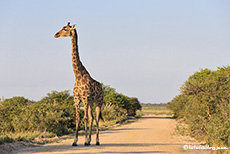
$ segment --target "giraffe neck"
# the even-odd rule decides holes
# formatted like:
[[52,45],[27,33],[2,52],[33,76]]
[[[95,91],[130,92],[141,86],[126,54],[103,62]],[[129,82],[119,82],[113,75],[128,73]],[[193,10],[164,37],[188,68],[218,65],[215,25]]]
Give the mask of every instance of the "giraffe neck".
[[82,64],[80,60],[78,46],[78,38],[76,29],[74,29],[74,31],[70,37],[71,37],[72,45],[72,61],[73,69],[75,76],[79,76],[83,66],[82,65]]

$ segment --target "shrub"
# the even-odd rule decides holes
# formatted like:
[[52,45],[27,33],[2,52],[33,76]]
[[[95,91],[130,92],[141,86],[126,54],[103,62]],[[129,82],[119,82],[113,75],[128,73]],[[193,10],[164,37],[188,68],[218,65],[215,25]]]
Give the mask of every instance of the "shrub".
[[189,127],[190,133],[193,136],[206,140],[209,145],[229,146],[230,126],[230,66],[226,67],[219,67],[217,71],[212,71],[208,69],[203,69],[199,72],[194,73],[192,76],[191,75],[181,88],[181,94],[175,97],[172,101],[168,103],[168,107],[175,112],[175,115],[179,118],[184,118]]
[[7,132],[14,132],[21,131],[27,129],[28,126],[27,117],[25,117],[25,111],[28,110],[29,106],[33,104],[33,102],[28,100],[23,97],[12,97],[14,98],[3,100],[5,101],[0,102],[0,130],[2,133]]
[[[74,104],[72,95],[71,97],[68,91],[58,92],[54,91],[52,93],[48,93],[46,97],[41,100],[37,102],[33,102],[26,99],[22,97],[14,97],[10,99],[7,99],[1,102],[0,117],[0,128],[1,132],[5,133],[14,132],[18,133],[19,132],[32,131],[30,132],[36,131],[45,132],[43,131],[52,132],[58,135],[65,134],[74,130],[75,128],[75,121],[76,117],[75,113],[75,107],[72,105]],[[80,111],[81,120],[83,116],[83,111]],[[83,127],[82,122],[81,123],[80,128]]]
[[[59,92],[53,91],[39,101],[35,102],[27,99],[23,97],[15,97],[8,99],[0,100],[0,143],[5,141],[20,140],[34,139],[36,136],[40,136],[42,134],[62,135],[71,132],[75,130],[76,110],[74,106],[74,100],[69,91],[63,91]],[[102,112],[102,116],[105,121],[115,120],[116,122],[120,122],[127,119],[128,115],[134,116],[136,114],[136,110],[141,109],[140,104],[137,98],[130,98],[122,94],[117,93],[114,88],[107,86],[103,85],[104,95],[104,104]],[[83,110],[80,110],[80,129],[84,128],[83,116],[84,114]],[[13,139],[8,136],[10,134],[19,134],[16,136],[14,135]],[[31,137],[25,134],[32,134]]]
[[[136,98],[131,98],[122,94],[116,92],[116,90],[107,85],[102,85],[104,93],[104,101],[105,105],[114,105],[116,108],[125,109],[126,111],[129,116],[135,116],[137,110],[141,110],[141,105],[138,99]],[[122,109],[121,111],[123,112]]]
[[179,94],[181,95],[176,96],[172,101],[167,104],[167,108],[170,108],[173,112],[174,110],[174,117],[183,118],[185,117],[185,104],[187,103],[188,99],[186,95],[185,95]]
[[111,121],[115,120],[116,122],[120,122],[128,118],[127,115],[128,115],[126,110],[121,108],[116,107],[116,106],[111,103],[112,104],[107,104],[103,106],[102,114],[104,121]]
[[140,103],[138,99],[134,97],[130,98],[128,96],[127,100],[128,100],[126,108],[127,110],[128,115],[133,116],[137,115],[136,114],[136,111],[139,110],[143,109],[142,108]]

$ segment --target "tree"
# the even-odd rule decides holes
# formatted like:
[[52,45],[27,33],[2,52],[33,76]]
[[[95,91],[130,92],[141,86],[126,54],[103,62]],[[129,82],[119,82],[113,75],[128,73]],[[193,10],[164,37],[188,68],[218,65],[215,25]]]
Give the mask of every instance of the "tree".
[[111,104],[118,108],[121,108],[127,110],[128,115],[131,116],[135,116],[136,114],[136,110],[140,110],[141,108],[141,106],[139,100],[136,98],[135,97],[131,98],[120,93],[117,93],[115,89],[110,87],[109,85],[103,85],[102,83],[103,87],[102,85],[104,92],[104,99],[105,105],[107,105]]
[[128,98],[130,97],[127,98],[128,101],[126,109],[127,108],[128,115],[133,116],[137,115],[136,114],[137,109],[138,110],[142,110],[140,109],[142,108],[140,103],[138,99],[135,97]]

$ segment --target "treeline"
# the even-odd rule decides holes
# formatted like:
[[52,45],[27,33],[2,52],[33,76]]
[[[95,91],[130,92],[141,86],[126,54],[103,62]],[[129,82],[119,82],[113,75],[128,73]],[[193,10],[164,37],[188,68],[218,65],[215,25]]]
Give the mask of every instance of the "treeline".
[[176,117],[180,119],[184,119],[185,123],[189,125],[188,126],[189,134],[199,139],[205,140],[209,146],[230,146],[230,66],[226,67],[220,67],[215,71],[204,69],[191,75],[181,88],[181,94],[177,96],[167,105],[170,109],[174,111]]
[[147,107],[152,108],[166,108],[166,105],[168,104],[164,103],[141,103],[141,106],[144,107],[149,108]]
[[[23,97],[15,97],[8,99],[0,100],[0,143],[3,143],[4,141],[23,140],[33,139],[40,135],[49,134],[49,136],[60,135],[66,134],[74,131],[75,127],[76,112],[74,105],[73,97],[70,93],[70,91],[63,91],[59,92],[53,91],[39,101],[32,101]],[[107,85],[103,85],[103,89],[105,94],[104,99],[104,104],[102,108],[102,116],[105,121],[109,121],[113,120],[117,123],[121,122],[125,120],[130,116],[136,116],[136,111],[141,109],[140,103],[137,98],[131,98],[126,96],[122,94],[117,93],[115,89]],[[18,133],[29,134],[32,132],[36,132],[36,135],[27,137],[23,136],[19,136],[16,138],[12,138],[10,134],[16,134]],[[80,112],[81,120],[80,124],[80,128],[83,128],[83,117],[84,113],[82,109]]]

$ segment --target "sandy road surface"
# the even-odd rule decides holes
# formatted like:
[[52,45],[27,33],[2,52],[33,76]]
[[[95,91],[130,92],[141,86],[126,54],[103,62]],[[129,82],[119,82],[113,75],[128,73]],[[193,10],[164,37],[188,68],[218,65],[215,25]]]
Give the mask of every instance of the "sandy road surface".
[[173,135],[176,125],[176,120],[166,116],[146,116],[137,120],[136,122],[118,127],[110,130],[104,131],[100,133],[100,139],[101,145],[96,147],[95,142],[95,135],[92,136],[92,145],[87,147],[83,145],[84,141],[84,137],[80,135],[79,139],[78,146],[73,148],[71,145],[74,139],[68,139],[58,143],[47,144],[43,146],[39,147],[32,147],[13,152],[19,154],[79,154],[128,154],[138,154],[171,153],[176,153],[174,154],[183,153],[208,153],[201,150],[189,150],[185,151],[182,147],[186,144],[199,145],[199,143],[191,139],[183,137]]

